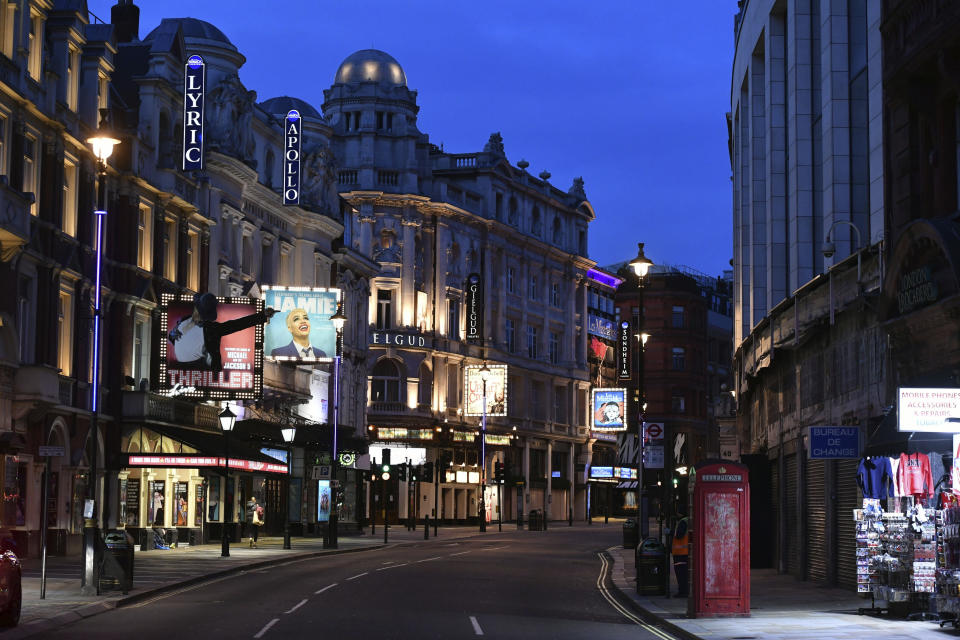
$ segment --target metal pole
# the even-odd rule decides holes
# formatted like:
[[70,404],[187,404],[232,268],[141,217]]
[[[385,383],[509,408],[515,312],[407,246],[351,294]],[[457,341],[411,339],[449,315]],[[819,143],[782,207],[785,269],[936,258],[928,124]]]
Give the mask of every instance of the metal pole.
[[47,509],[49,485],[49,456],[45,461],[43,481],[41,516],[42,523],[41,528],[41,547],[42,551],[40,599],[45,599],[46,583],[47,540],[48,533],[47,520]]
[[480,437],[481,451],[480,488],[480,532],[486,532],[485,491],[486,484],[485,479],[485,440],[486,424],[487,402],[487,395],[486,380],[482,380],[483,384],[482,388],[483,392],[481,435]]
[[382,480],[382,495],[381,497],[383,513],[384,542],[384,544],[388,544],[388,533],[389,525],[387,521],[387,506],[386,502],[387,494],[387,480]]
[[342,355],[342,330],[337,330],[336,354],[334,360],[334,394],[332,452],[332,492],[333,496],[329,525],[329,546],[334,549],[338,548],[338,502],[337,498],[339,494],[337,439],[338,434],[339,414],[340,363]]
[[637,340],[639,344],[637,385],[638,397],[637,442],[635,454],[636,458],[637,478],[636,490],[637,528],[637,539],[639,544],[641,533],[644,529],[641,522],[643,515],[642,503],[643,499],[643,427],[645,418],[644,403],[644,383],[645,367],[644,348],[642,336],[645,322],[644,303],[644,284],[643,277],[639,277],[638,296],[638,303],[639,313],[637,330],[641,337]]
[[287,550],[291,549],[290,524],[290,520],[289,516],[290,510],[289,499],[292,480],[292,473],[291,473],[293,449],[292,444],[288,446],[287,463],[287,474],[288,478],[287,497],[287,506],[286,513],[284,516],[283,549]]
[[[105,162],[98,159],[97,172],[98,178],[97,209],[94,213],[96,221],[96,265],[94,299],[94,325],[91,397],[91,420],[88,438],[91,448],[90,478],[88,479],[87,496],[90,506],[89,517],[85,517],[84,528],[84,567],[81,586],[82,592],[86,595],[99,594],[99,536],[98,515],[96,506],[97,490],[99,427],[99,399],[102,342],[101,337],[102,312],[101,305],[101,289],[103,246],[103,237],[106,214],[105,206],[106,194],[105,186],[107,172]],[[84,513],[88,512],[85,504]]]
[[[225,460],[224,483],[224,492],[221,500],[223,508],[223,527],[221,537],[222,548],[221,551],[221,557],[230,557],[230,544],[228,528],[228,524],[227,498],[230,494],[229,487],[229,443],[230,431],[225,431]],[[231,500],[229,506],[232,513],[233,508],[233,500]]]
[[437,537],[438,533],[438,525],[440,517],[439,490],[440,478],[445,475],[445,471],[441,471],[440,464],[440,451],[438,447],[436,451],[435,473],[434,482],[435,491],[434,512],[434,537]]
[[497,483],[498,505],[498,532],[502,532],[502,513],[503,509],[502,502],[502,481]]

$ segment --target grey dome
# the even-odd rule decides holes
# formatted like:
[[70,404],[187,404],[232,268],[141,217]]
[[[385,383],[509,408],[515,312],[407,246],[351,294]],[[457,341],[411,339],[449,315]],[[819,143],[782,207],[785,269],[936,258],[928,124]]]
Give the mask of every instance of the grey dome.
[[322,115],[310,104],[300,99],[287,96],[280,96],[263,101],[258,105],[266,112],[274,115],[285,116],[289,111],[294,109],[298,111],[302,117],[323,120]]
[[217,41],[224,43],[235,49],[235,47],[223,32],[213,25],[205,21],[194,18],[164,18],[160,25],[150,32],[144,39],[144,41],[150,40],[159,33],[166,32],[171,29],[174,25],[179,24],[184,38],[203,39]]
[[383,51],[372,49],[364,49],[356,52],[347,57],[338,68],[334,83],[355,83],[373,81],[383,84],[406,86],[406,79],[404,71],[396,60],[391,56]]

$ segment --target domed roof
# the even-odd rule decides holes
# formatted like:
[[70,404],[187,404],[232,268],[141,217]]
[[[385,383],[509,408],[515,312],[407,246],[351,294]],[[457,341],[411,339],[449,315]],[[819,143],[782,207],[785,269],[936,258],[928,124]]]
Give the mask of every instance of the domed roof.
[[166,32],[172,26],[176,24],[180,25],[184,38],[191,38],[211,40],[221,42],[235,48],[225,34],[213,25],[205,21],[194,18],[164,18],[160,25],[150,32],[144,39],[144,41],[150,40],[159,32]]
[[281,115],[285,116],[289,111],[294,109],[298,111],[302,117],[314,118],[318,120],[323,120],[322,115],[310,104],[300,99],[287,96],[280,96],[263,101],[258,105],[263,109],[270,114]]
[[402,86],[406,86],[406,79],[404,71],[396,60],[391,56],[383,51],[372,49],[364,49],[356,52],[347,57],[338,68],[335,78],[335,83],[356,83],[370,81]]

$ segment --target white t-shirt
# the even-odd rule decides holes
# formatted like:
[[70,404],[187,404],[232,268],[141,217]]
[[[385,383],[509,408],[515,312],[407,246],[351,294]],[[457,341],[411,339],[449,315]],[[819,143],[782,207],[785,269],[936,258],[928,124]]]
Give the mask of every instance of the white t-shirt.
[[175,356],[178,362],[190,362],[205,356],[206,353],[204,345],[204,333],[202,327],[196,324],[191,317],[179,323],[177,330],[181,333],[181,337],[174,342],[174,348]]
[[894,496],[897,497],[902,497],[902,494],[900,490],[898,479],[898,469],[900,462],[900,457],[895,457],[893,458],[889,458],[891,465],[893,476],[892,480]]

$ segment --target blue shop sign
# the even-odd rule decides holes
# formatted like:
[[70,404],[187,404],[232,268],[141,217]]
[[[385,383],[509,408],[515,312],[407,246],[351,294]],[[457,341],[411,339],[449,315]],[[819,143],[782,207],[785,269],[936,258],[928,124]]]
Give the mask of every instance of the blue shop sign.
[[612,341],[616,339],[616,328],[614,322],[588,313],[588,333]]
[[861,453],[860,431],[858,427],[844,426],[812,426],[808,429],[808,459],[856,459],[860,457]]

